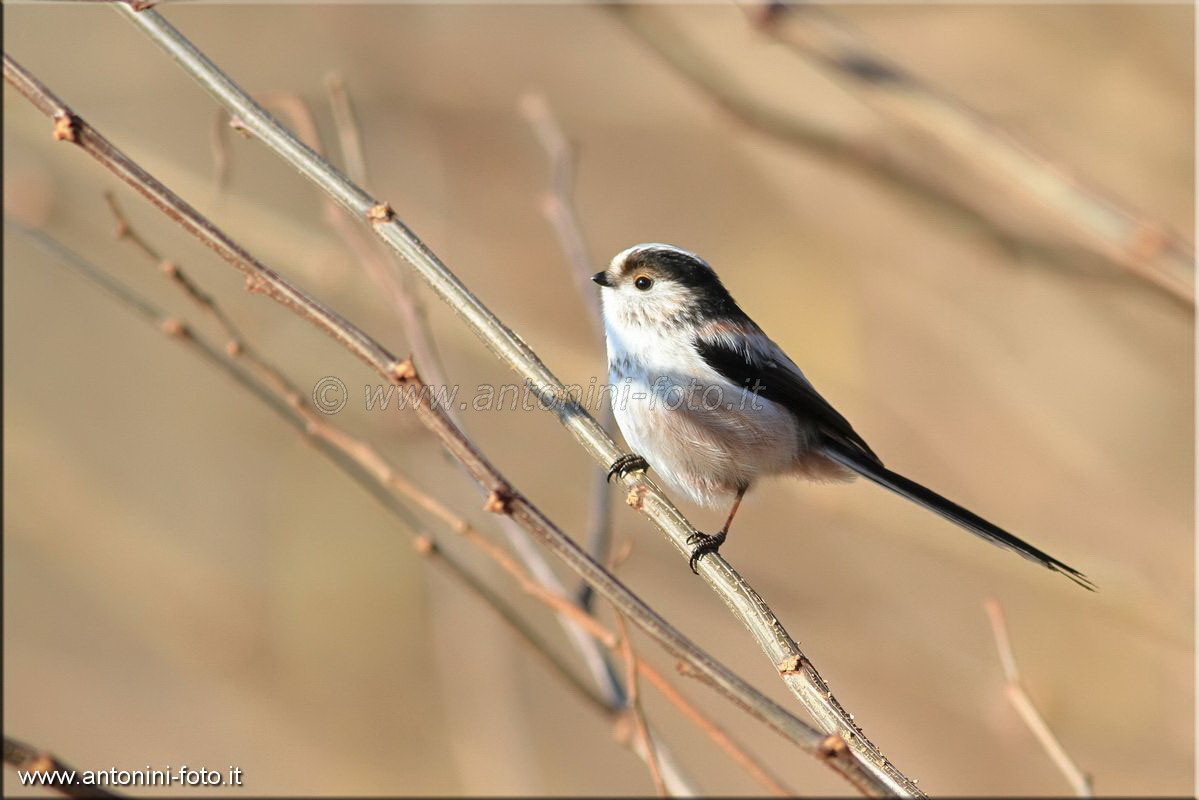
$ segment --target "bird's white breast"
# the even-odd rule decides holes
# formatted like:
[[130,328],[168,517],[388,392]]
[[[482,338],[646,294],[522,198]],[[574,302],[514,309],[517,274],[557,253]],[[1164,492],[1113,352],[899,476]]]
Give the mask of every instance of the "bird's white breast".
[[649,323],[641,305],[632,313],[616,298],[605,297],[605,323],[614,415],[631,449],[647,459],[652,469],[668,483],[690,495],[697,502],[711,506],[724,495],[747,486],[762,475],[787,471],[794,466],[800,442],[798,423],[789,411],[726,380],[703,360],[694,347],[694,327],[682,316],[661,316]]

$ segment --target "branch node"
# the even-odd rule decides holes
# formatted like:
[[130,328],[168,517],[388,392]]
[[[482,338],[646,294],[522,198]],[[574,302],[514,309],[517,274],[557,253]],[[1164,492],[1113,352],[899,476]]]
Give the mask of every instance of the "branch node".
[[378,224],[388,222],[394,219],[395,215],[393,210],[387,202],[380,202],[368,210],[367,217],[373,224]]
[[242,344],[239,341],[230,339],[226,344],[225,347],[226,354],[232,358],[236,358],[241,355],[244,351]]
[[418,535],[413,542],[414,549],[422,556],[428,556],[436,552],[437,546],[435,542],[429,537],[424,535]]
[[564,205],[560,198],[551,192],[546,192],[541,197],[539,203],[539,207],[543,215],[552,220],[563,211]]
[[53,135],[54,141],[65,141],[73,143],[77,142],[78,122],[78,118],[73,114],[68,111],[62,111],[54,115]]
[[188,336],[189,332],[185,323],[178,319],[173,317],[168,317],[161,322],[161,330],[168,336],[184,338]]
[[501,485],[493,489],[490,493],[482,509],[490,513],[505,514],[510,513],[511,508],[511,504],[514,498],[511,488],[505,485]]
[[406,359],[392,363],[388,368],[388,373],[392,379],[397,384],[404,384],[418,378],[417,373],[410,357]]
[[1129,247],[1130,254],[1133,259],[1140,262],[1148,261],[1159,255],[1166,248],[1169,243],[1168,233],[1161,224],[1151,220],[1140,220],[1136,226]]
[[643,508],[644,499],[648,491],[647,487],[644,484],[638,483],[631,488],[626,497],[626,503],[634,509],[639,511]]
[[614,739],[622,746],[628,746],[631,740],[634,724],[630,709],[618,714],[615,718],[613,725],[612,731]]
[[240,134],[247,139],[251,138],[251,133],[249,129],[240,118],[231,115],[228,123],[229,127]]
[[842,757],[850,751],[845,741],[840,735],[833,733],[825,737],[818,746],[818,752],[821,758],[830,760]]
[[[174,278],[178,275],[178,268],[171,259],[162,259],[159,264],[159,270],[169,277]],[[117,236],[119,239],[128,234],[129,230],[127,223],[122,222],[118,225]]]
[[754,24],[764,30],[769,29],[777,25],[788,10],[788,4],[779,0],[771,0],[754,9],[751,18]]
[[776,666],[781,675],[796,674],[803,672],[805,664],[805,660],[803,656],[798,654],[789,657],[778,663]]

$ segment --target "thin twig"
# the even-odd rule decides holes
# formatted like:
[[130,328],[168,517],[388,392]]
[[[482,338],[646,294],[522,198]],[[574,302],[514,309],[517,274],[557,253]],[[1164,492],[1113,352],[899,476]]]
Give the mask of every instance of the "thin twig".
[[[1125,210],[1122,205],[1082,186],[1054,164],[999,133],[993,126],[936,92],[921,89],[892,63],[883,61],[845,31],[828,25],[829,15],[809,4],[770,3],[753,7],[763,29],[834,72],[860,97],[897,119],[939,137],[972,164],[986,168],[1021,195],[1057,215],[1089,251],[1165,293],[1194,312],[1194,249],[1160,223]],[[1074,269],[1067,254],[996,219],[987,206],[970,195],[950,190],[939,175],[903,163],[885,148],[808,119],[801,112],[780,109],[758,99],[657,10],[616,3],[607,5],[627,28],[677,72],[727,112],[759,132],[819,155],[830,163],[876,181],[934,209],[956,224],[967,226],[1009,250],[1015,249],[1065,268]]]
[[228,118],[222,108],[214,116],[210,133],[210,149],[213,160],[213,191],[216,196],[221,196],[227,188],[231,167],[231,160],[228,139]]
[[824,9],[771,2],[768,7],[756,2],[749,10],[762,21],[759,29],[807,61],[826,70],[849,91],[884,116],[933,138],[967,163],[984,170],[1038,211],[1048,211],[1087,247],[1133,275],[1170,294],[1193,310],[1195,301],[1194,249],[1160,222],[1130,210],[1114,198],[1101,193],[940,87],[935,87],[879,52],[845,21]]
[[637,736],[649,754],[648,763],[658,796],[663,797],[668,795],[661,771],[640,700],[638,673],[638,659],[634,652],[626,623],[622,615],[616,610],[615,617],[619,631],[619,648],[626,664],[627,710],[632,720]]
[[[413,347],[415,360],[433,376],[433,384],[445,385],[447,380],[428,320],[427,312],[411,282],[407,270],[397,273],[379,239],[362,240],[364,231],[350,219],[349,215],[326,195],[326,213],[344,242],[353,250],[372,278],[388,295],[401,319],[402,328]],[[359,185],[366,186],[368,177],[361,131],[354,113],[349,89],[339,75],[333,74],[326,78],[326,88],[347,170]],[[559,616],[565,631],[612,708],[624,706],[624,690],[604,653],[587,634],[567,617]],[[562,592],[561,580],[532,541],[528,533],[507,517],[501,517],[500,526],[513,549],[542,584],[551,591]],[[669,779],[676,794],[695,794],[695,789],[667,753]],[[313,130],[307,143],[320,154],[320,136]]]
[[669,701],[731,757],[756,781],[768,791],[778,796],[792,797],[796,794],[788,789],[757,759],[731,738],[729,734],[713,722],[688,700],[655,668],[643,659],[637,659],[638,671]]
[[[53,790],[67,797],[82,798],[113,798],[125,796],[110,791],[98,785],[83,783],[82,773],[63,762],[51,753],[41,750],[5,735],[3,739],[3,762],[21,772],[30,773],[30,783],[22,783],[23,787],[42,787]],[[33,774],[45,774],[49,774],[46,782],[37,781]]]
[[245,338],[212,296],[199,287],[177,263],[164,257],[143,238],[129,223],[112,192],[105,192],[104,197],[116,221],[115,236],[120,239],[129,241],[151,261],[157,264],[161,272],[187,295],[201,310],[214,319],[226,341],[225,348],[228,354],[242,359],[282,395],[286,401],[298,407],[302,405],[302,397],[297,387],[246,342]]
[[[598,343],[604,344],[604,328],[599,306],[599,297],[590,278],[593,271],[584,234],[574,206],[574,175],[576,167],[575,151],[567,139],[544,95],[530,91],[521,96],[520,109],[545,151],[551,170],[550,189],[541,197],[541,210],[555,231],[578,293],[591,321]],[[586,546],[589,553],[598,561],[605,561],[611,545],[612,509],[607,470],[601,466],[594,471]],[[600,426],[610,434],[614,425],[613,411],[607,393],[601,393]],[[588,609],[594,596],[590,587],[583,581],[578,589],[578,603]]]
[[564,681],[574,694],[582,699],[594,710],[609,716],[611,711],[604,698],[560,658],[556,655],[551,647],[521,618],[517,612],[475,574],[465,567],[463,563],[453,558],[446,558],[443,550],[431,539],[421,536],[414,542],[418,553],[439,566],[479,598],[488,608],[492,609],[532,652],[536,654],[548,667]]
[[[730,699],[870,794],[921,794],[912,781],[897,770],[863,735],[757,593],[718,555],[704,557],[699,569],[746,624],[772,659],[788,687],[801,699],[825,729],[837,732],[824,737],[698,648],[591,558],[514,488],[462,434],[443,411],[422,403],[413,411],[482,485],[495,493],[498,507],[540,538],[560,558],[659,643],[691,663]],[[546,397],[560,400],[553,407],[563,422],[601,463],[611,463],[619,453],[614,443],[522,341],[488,311],[393,214],[388,205],[373,200],[275,122],[152,9],[131,16],[195,74],[203,77],[262,141],[269,142],[348,207],[360,210],[385,240],[395,246],[496,351]],[[391,383],[426,391],[410,361],[401,361],[358,328],[265,267],[199,213],[128,158],[5,54],[5,78],[40,110],[55,120],[55,133],[89,153],[246,275],[248,288],[276,300],[320,328]],[[665,530],[682,553],[687,551],[686,537],[694,528],[648,479],[630,474],[623,479],[627,486],[644,486],[637,494],[639,507]]]
[[1084,797],[1094,796],[1091,778],[1080,769],[1052,731],[1026,691],[1019,673],[1000,604],[995,599],[988,599],[984,605],[990,621],[1006,683],[1005,693],[1009,702],[1038,741],[1054,764],[1064,776],[1077,796]]
[[[530,90],[521,97],[520,109],[546,153],[551,173],[550,186],[540,203],[543,214],[554,229],[584,306],[592,320],[598,343],[604,345],[604,327],[599,308],[599,298],[590,279],[593,272],[583,231],[574,203],[574,178],[577,165],[576,153],[544,95]],[[586,549],[597,560],[604,560],[610,548],[612,517],[606,470],[598,468],[594,479]],[[787,795],[787,791],[752,759],[739,757],[740,749],[735,747],[729,752],[752,776],[773,793]],[[676,692],[676,705],[720,744],[726,736],[723,731],[708,728],[704,717],[693,707],[680,705],[685,702]],[[606,395],[600,398],[602,406],[599,424],[610,433],[614,423],[612,407]],[[577,599],[581,606],[589,608],[594,595],[589,584],[581,582]],[[653,676],[661,682],[660,689],[665,693],[674,693],[673,688],[654,671]],[[609,566],[614,572],[623,555],[618,554]]]
[[543,214],[552,225],[564,254],[574,282],[598,338],[602,341],[604,332],[595,286],[590,279],[594,271],[583,232],[574,209],[574,175],[576,168],[575,151],[563,132],[545,97],[538,92],[528,91],[520,99],[520,110],[545,151],[550,166],[551,176],[549,189],[541,196],[540,207]]
[[347,173],[351,180],[365,188],[369,187],[368,174],[362,137],[351,98],[341,73],[333,72],[327,75],[324,82],[338,133],[341,153],[345,161]]
[[[401,323],[405,337],[415,357],[429,375],[431,384],[442,386],[449,384],[430,326],[426,310],[405,271],[396,269],[387,251],[381,250],[377,239],[363,236],[364,230],[354,223],[347,210],[325,195],[326,217],[342,239],[351,249],[370,277],[386,294]],[[360,132],[351,108],[348,90],[342,81],[333,81],[326,85],[340,144],[349,169],[360,170],[365,184],[366,169]],[[301,140],[319,155],[323,156],[320,137],[314,125],[309,125],[307,132],[300,130]],[[311,120],[311,114],[306,104],[294,94],[296,116]]]
[[[344,208],[326,196],[323,205],[326,220],[375,283],[386,293],[390,306],[399,317],[408,345],[435,385],[448,385],[423,304],[406,278],[406,273],[395,269],[387,252],[379,249],[379,241],[365,236],[362,228],[355,224]],[[310,107],[300,95],[292,92],[269,92],[259,95],[259,102],[284,114],[292,123],[301,142],[322,158],[326,158],[324,145]],[[346,119],[343,114],[335,114],[340,139],[345,147],[345,139],[358,136],[357,128],[342,129]],[[229,119],[231,124],[248,137],[252,134],[239,117],[222,110],[221,116]],[[218,149],[213,155],[221,154],[218,164],[224,171],[229,171],[229,156]],[[361,141],[355,145],[361,151]]]
[[[511,576],[530,597],[562,613],[576,616],[579,624],[587,628],[598,642],[615,652],[622,647],[622,637],[582,610],[575,607],[562,595],[554,595],[536,581],[512,558],[471,528],[465,528],[462,533],[471,543]],[[773,793],[785,796],[792,794],[754,757],[678,692],[654,667],[642,658],[636,657],[637,668],[657,689],[689,719],[696,723],[717,745],[723,749],[756,780]],[[618,619],[624,620],[617,611]]]

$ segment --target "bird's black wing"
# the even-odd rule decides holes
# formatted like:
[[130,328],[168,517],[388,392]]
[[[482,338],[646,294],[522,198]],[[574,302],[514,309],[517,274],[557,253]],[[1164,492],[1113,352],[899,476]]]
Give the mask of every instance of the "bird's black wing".
[[828,440],[861,455],[865,459],[881,466],[882,462],[865,441],[842,415],[834,409],[788,361],[748,348],[736,348],[720,338],[700,336],[695,339],[696,350],[704,362],[730,382],[765,399],[785,407],[802,422],[815,425],[818,431]]
[[825,456],[878,484],[946,518],[967,530],[999,546],[1010,549],[1027,558],[1064,575],[1081,586],[1093,591],[1095,586],[1084,574],[930,489],[884,467],[881,461],[850,425],[811,385],[792,365],[768,354],[734,348],[722,339],[700,336],[696,341],[697,352],[707,364],[728,380],[753,392],[756,384],[759,396],[786,407],[802,421],[815,424],[823,439],[819,445]]

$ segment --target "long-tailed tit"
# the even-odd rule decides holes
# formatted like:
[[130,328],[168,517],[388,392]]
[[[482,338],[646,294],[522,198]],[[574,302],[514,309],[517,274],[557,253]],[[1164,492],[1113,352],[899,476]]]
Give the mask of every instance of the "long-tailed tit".
[[614,463],[609,476],[652,467],[663,479],[702,505],[713,506],[723,496],[734,495],[727,521],[716,535],[692,534],[690,563],[693,571],[699,558],[720,548],[745,493],[760,476],[794,474],[817,480],[844,481],[860,475],[933,511],[990,542],[1012,550],[1091,589],[1093,585],[1082,573],[916,482],[887,469],[866,442],[816,390],[790,358],[738,306],[710,266],[697,255],[666,244],[640,244],[619,253],[605,270],[592,277],[600,285],[615,417],[633,452]]

